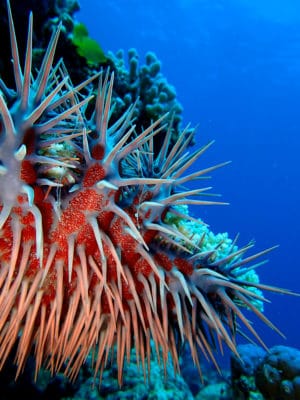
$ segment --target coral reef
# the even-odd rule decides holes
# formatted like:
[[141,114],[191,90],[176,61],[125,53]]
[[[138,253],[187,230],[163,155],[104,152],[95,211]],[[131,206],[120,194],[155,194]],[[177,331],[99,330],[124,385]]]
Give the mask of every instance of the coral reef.
[[[176,106],[174,94],[160,75],[157,60],[151,54],[141,76],[137,74],[137,66],[130,65],[129,77],[140,86],[144,84],[149,126],[139,126],[134,119],[143,107],[131,97],[126,108],[118,116],[112,115],[116,102],[113,97],[114,73],[109,71],[97,73],[74,87],[63,61],[54,62],[61,26],[54,31],[38,68],[33,63],[33,17],[30,13],[24,67],[20,59],[13,18],[8,1],[8,13],[14,80],[13,88],[2,75],[0,87],[0,369],[12,354],[17,365],[16,378],[21,374],[31,354],[35,358],[34,378],[44,365],[53,375],[63,371],[71,380],[75,380],[91,351],[93,377],[102,379],[109,362],[116,362],[116,379],[119,385],[126,383],[126,364],[134,357],[144,376],[148,375],[154,358],[166,370],[170,359],[175,371],[180,371],[179,357],[183,342],[189,346],[192,360],[202,375],[199,357],[203,354],[220,370],[213,351],[224,344],[237,356],[236,335],[244,327],[261,343],[261,338],[242,311],[243,307],[251,311],[273,330],[280,332],[262,313],[263,290],[281,293],[291,293],[286,290],[261,284],[253,270],[253,263],[272,249],[267,249],[249,256],[244,256],[254,243],[240,248],[225,235],[213,235],[202,222],[189,215],[187,205],[192,204],[201,206],[223,204],[206,198],[210,186],[191,190],[182,188],[224,165],[219,164],[194,172],[188,170],[209,147],[211,143],[190,153],[186,150],[193,140],[193,134],[188,127],[174,138],[174,122],[178,121],[175,111],[171,120],[161,113]],[[155,138],[162,132],[160,148],[155,150]],[[97,80],[97,91],[95,100],[92,80]]]
[[[61,31],[60,40],[56,49],[56,59],[63,57],[65,62],[74,82],[78,82],[88,76],[89,71],[84,62],[84,58],[78,56],[76,49],[70,38],[74,28],[74,13],[79,10],[79,2],[76,0],[29,0],[21,2],[17,0],[11,0],[11,5],[17,33],[19,40],[19,50],[21,55],[25,54],[26,48],[27,29],[26,16],[31,12],[37,16],[33,36],[33,65],[37,67],[40,63],[52,33],[61,22]],[[2,79],[11,87],[14,82],[14,77],[12,73],[11,62],[11,54],[9,34],[6,5],[6,0],[0,0],[0,19],[2,30],[2,36],[0,54],[0,74]]]
[[300,398],[300,350],[286,346],[274,346],[268,352],[257,346],[249,344],[238,346],[239,357],[233,355],[231,359],[232,383],[235,396],[234,398],[244,400],[264,399],[269,400],[296,400]]
[[[169,113],[168,121],[171,121],[173,130],[171,139],[172,145],[176,141],[180,134],[182,116],[182,105],[177,101],[175,88],[167,82],[161,71],[161,63],[153,52],[148,52],[145,57],[145,64],[140,66],[140,57],[136,50],[132,48],[128,52],[128,63],[126,63],[123,50],[119,50],[116,54],[108,52],[107,56],[113,63],[116,81],[115,88],[115,117],[120,117],[123,113],[132,103],[136,102],[135,113],[137,127],[141,129],[157,119],[161,118],[164,114]],[[161,147],[165,133],[164,129],[155,139],[157,143],[155,150]]]
[[[26,48],[27,26],[24,22],[24,15],[28,15],[31,10],[34,15],[38,15],[33,35],[32,65],[33,69],[39,67],[52,32],[61,24],[60,39],[56,47],[55,60],[62,58],[73,83],[78,84],[89,77],[93,76],[97,70],[102,69],[104,73],[108,70],[115,73],[115,81],[112,96],[112,110],[111,121],[117,121],[130,105],[136,101],[134,113],[136,128],[140,130],[148,126],[154,121],[160,118],[168,112],[170,114],[168,118],[172,120],[172,140],[174,144],[181,131],[182,107],[176,97],[175,88],[169,84],[161,72],[161,64],[153,52],[146,53],[146,64],[139,66],[139,56],[135,49],[129,49],[128,54],[128,69],[122,49],[115,54],[111,52],[105,55],[97,42],[88,36],[86,27],[74,19],[74,14],[79,8],[79,3],[75,0],[59,0],[43,1],[32,0],[25,2],[12,1],[12,9],[17,28],[17,35],[20,39],[18,43],[20,54],[25,54]],[[0,51],[0,75],[9,87],[13,86],[14,80],[10,63],[11,59],[6,11],[6,0],[0,0],[0,20],[3,32],[2,45]],[[155,150],[161,146],[165,132],[164,128],[161,133],[154,137]],[[97,90],[96,83],[91,82],[93,93]]]
[[283,400],[295,400],[300,398],[300,350],[286,346],[276,346],[271,348],[258,367],[256,373],[256,382],[257,386],[265,397],[267,399],[274,400],[279,398]]
[[231,375],[234,398],[242,400],[251,399],[264,400],[256,385],[255,379],[255,375],[258,367],[262,362],[266,354],[266,350],[258,346],[251,344],[247,344],[245,345],[239,345],[237,349],[238,349],[238,356],[234,355],[231,356]]
[[[186,205],[174,206],[174,210],[178,212],[178,215],[173,213],[167,213],[164,221],[180,232],[185,236],[191,236],[192,244],[190,247],[191,251],[194,246],[201,242],[201,247],[202,251],[210,255],[215,262],[232,256],[233,253],[237,252],[237,256],[234,261],[238,261],[239,257],[238,247],[236,244],[237,238],[234,240],[230,239],[227,232],[215,234],[200,218],[187,221],[184,217],[189,215],[188,206]],[[255,270],[256,269],[246,269],[241,266],[241,268],[236,268],[233,272],[242,280],[250,283],[259,284],[259,277]],[[264,296],[261,290],[254,286],[249,286],[248,290],[256,294],[257,298],[252,298],[252,304],[255,304],[255,307],[261,311],[263,311],[263,301],[258,298]],[[174,239],[183,245],[183,241],[178,237]],[[247,245],[251,248],[255,244],[251,242]]]
[[84,24],[80,23],[75,23],[72,34],[72,43],[77,47],[77,53],[81,56],[85,58],[89,66],[93,67],[93,66],[97,67],[101,64],[106,63],[107,60],[105,56],[103,51],[97,42],[89,37],[88,31]]
[[124,380],[121,388],[118,381],[118,367],[116,361],[105,370],[102,377],[101,386],[95,383],[93,365],[93,359],[92,354],[89,354],[84,364],[80,370],[76,382],[71,383],[61,372],[52,377],[50,372],[44,369],[40,371],[37,378],[34,377],[34,361],[31,356],[24,369],[23,373],[17,381],[14,380],[14,375],[16,371],[11,362],[0,374],[1,393],[1,400],[6,400],[23,397],[33,400],[68,400],[66,399],[85,400],[142,399],[155,400],[166,399],[191,400],[194,398],[183,378],[179,375],[175,373],[169,362],[165,371],[159,366],[154,358],[150,359],[148,366],[152,371],[147,380],[141,372],[141,367],[137,365],[135,352],[131,350],[131,359],[130,363],[125,362],[124,367]]
[[180,372],[195,399],[207,400],[211,399],[222,400],[231,400],[232,398],[230,376],[230,371],[223,366],[222,367],[222,374],[211,365],[203,361],[201,363],[201,379],[199,379],[198,371],[194,367],[192,356],[186,345],[181,354],[180,361]]
[[80,390],[80,386],[85,384],[79,380],[75,383],[71,383],[61,372],[51,377],[51,372],[46,370],[42,369],[37,377],[34,376],[35,364],[33,357],[29,357],[27,363],[18,380],[15,379],[17,368],[13,363],[13,359],[9,359],[5,366],[1,371],[0,376],[1,393],[0,396],[1,400],[19,399],[23,398],[33,400],[66,400],[66,398],[73,398],[74,394],[78,390]]
[[[164,372],[155,358],[151,358],[148,363],[148,367],[151,373],[146,381],[141,373],[134,352],[132,351],[130,363],[125,363],[124,368],[124,379],[122,387],[119,386],[118,379],[118,368],[116,363],[104,371],[101,387],[95,387],[95,398],[112,400],[117,399],[126,399],[130,398],[138,400],[140,399],[155,400],[182,400],[180,399],[192,400],[193,396],[183,378],[174,372],[169,362]],[[90,398],[88,391],[89,384],[80,387],[75,394],[75,398],[81,398],[88,399]],[[87,376],[92,376],[93,372],[92,368],[87,372]],[[92,382],[92,377],[89,381]]]
[[195,396],[195,400],[232,400],[230,389],[227,383],[225,382],[220,382],[222,383],[217,383],[209,384],[199,391],[199,393]]

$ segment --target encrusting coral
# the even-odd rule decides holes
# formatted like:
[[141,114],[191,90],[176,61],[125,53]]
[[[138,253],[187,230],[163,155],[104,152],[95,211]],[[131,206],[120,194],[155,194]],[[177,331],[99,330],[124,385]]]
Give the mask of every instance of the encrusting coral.
[[[242,330],[242,324],[262,343],[261,338],[241,310],[242,306],[249,308],[272,329],[278,330],[262,313],[257,305],[264,301],[259,289],[289,294],[286,290],[264,285],[246,277],[253,267],[247,265],[271,249],[244,258],[244,253],[252,247],[252,243],[240,249],[232,242],[221,252],[224,240],[207,247],[207,231],[196,239],[188,221],[202,225],[177,206],[192,204],[206,205],[221,204],[204,198],[210,188],[204,187],[194,190],[181,190],[188,182],[205,176],[225,163],[188,173],[188,169],[209,148],[211,143],[190,154],[187,150],[194,134],[185,129],[171,147],[172,125],[164,123],[167,117],[163,116],[141,131],[134,124],[135,102],[115,121],[110,123],[114,76],[107,73],[97,74],[74,87],[62,61],[53,62],[60,26],[53,34],[38,72],[32,65],[33,18],[30,14],[24,67],[21,66],[13,21],[8,1],[8,11],[15,89],[9,88],[4,81],[0,83],[0,369],[16,345],[17,376],[21,373],[30,353],[34,351],[37,374],[43,364],[53,373],[62,370],[73,380],[89,353],[93,349],[94,372],[101,375],[110,357],[116,357],[118,368],[118,382],[122,382],[124,360],[130,361],[131,348],[135,349],[136,359],[146,373],[152,351],[151,340],[154,344],[154,354],[164,367],[171,355],[175,370],[179,370],[178,351],[183,340],[189,344],[193,360],[201,372],[198,350],[217,365],[213,352],[217,342],[225,342],[236,355],[235,335]],[[98,77],[99,81],[94,113],[87,109],[91,101],[90,82]],[[160,151],[153,152],[153,139],[162,129],[166,132]],[[179,221],[171,224],[171,216]]]
[[247,399],[290,400],[296,400],[300,398],[300,352],[298,349],[281,345],[270,348],[268,352],[258,346],[252,344],[238,346],[239,357],[232,355],[231,360],[232,386],[235,398],[239,400]]

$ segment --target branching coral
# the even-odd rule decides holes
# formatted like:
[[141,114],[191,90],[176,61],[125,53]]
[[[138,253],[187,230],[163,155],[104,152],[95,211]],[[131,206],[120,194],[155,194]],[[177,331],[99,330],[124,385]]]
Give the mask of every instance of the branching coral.
[[[113,67],[116,74],[116,78],[114,100],[114,116],[120,116],[133,102],[137,102],[134,113],[136,118],[136,126],[141,129],[157,119],[161,118],[164,114],[170,113],[166,120],[172,124],[172,132],[171,141],[173,145],[180,134],[182,118],[182,107],[177,98],[175,89],[167,80],[161,71],[161,63],[153,52],[148,52],[145,57],[145,64],[140,65],[140,57],[136,49],[131,48],[128,52],[128,63],[126,62],[123,51],[119,50],[116,54],[109,52],[108,57],[113,63]],[[165,134],[166,133],[164,129],[159,137],[155,137],[155,142],[158,149],[161,145]]]

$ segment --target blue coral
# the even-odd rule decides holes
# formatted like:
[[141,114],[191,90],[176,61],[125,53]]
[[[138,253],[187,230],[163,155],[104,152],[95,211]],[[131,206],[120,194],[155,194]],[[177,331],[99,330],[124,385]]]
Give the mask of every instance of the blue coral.
[[281,345],[272,347],[269,352],[255,345],[250,344],[246,345],[238,346],[239,356],[233,355],[231,359],[232,385],[236,399],[257,399],[280,400],[295,400],[300,399],[300,351],[294,348]]

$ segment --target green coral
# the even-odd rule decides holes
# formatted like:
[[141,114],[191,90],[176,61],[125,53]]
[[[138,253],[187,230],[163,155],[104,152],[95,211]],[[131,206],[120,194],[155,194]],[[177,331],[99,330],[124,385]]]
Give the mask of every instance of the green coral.
[[100,64],[106,63],[107,59],[102,49],[96,40],[89,37],[88,31],[86,27],[83,23],[76,23],[73,28],[72,39],[73,44],[76,46],[78,54],[86,59],[89,66],[96,66]]
[[[171,212],[167,212],[164,222],[176,228],[193,242],[196,246],[201,248],[201,252],[214,252],[211,256],[211,260],[216,261],[221,259],[238,250],[238,248],[228,236],[228,232],[222,233],[214,234],[209,228],[200,218],[192,221],[186,220],[185,218],[176,215],[176,211],[184,215],[189,215],[188,206],[186,205],[182,205],[174,207],[175,213]],[[173,238],[176,240],[182,241],[181,245],[185,243],[179,238]],[[188,246],[192,251],[192,245]],[[236,258],[232,259],[236,261]]]
[[[180,215],[190,216],[189,210],[187,205],[181,205],[173,208],[174,212],[168,212],[165,217],[164,222],[169,225],[177,229],[195,245],[195,247],[186,244],[182,239],[174,237],[173,240],[177,241],[192,251],[194,251],[197,245],[198,252],[205,253],[211,253],[209,259],[212,263],[221,260],[238,251],[238,247],[232,239],[230,239],[227,232],[214,234],[209,228],[201,219],[187,220]],[[233,272],[238,275],[239,280],[251,283],[259,283],[259,277],[255,270],[256,269],[238,269]],[[263,303],[260,299],[252,298],[252,303],[259,311],[263,312]],[[263,294],[262,291],[255,287],[251,286],[247,286],[247,290],[251,291],[262,298]],[[241,253],[229,259],[227,265],[229,266],[242,258]],[[237,300],[237,303],[242,306],[246,306],[242,303]],[[176,213],[178,210],[178,216]]]

